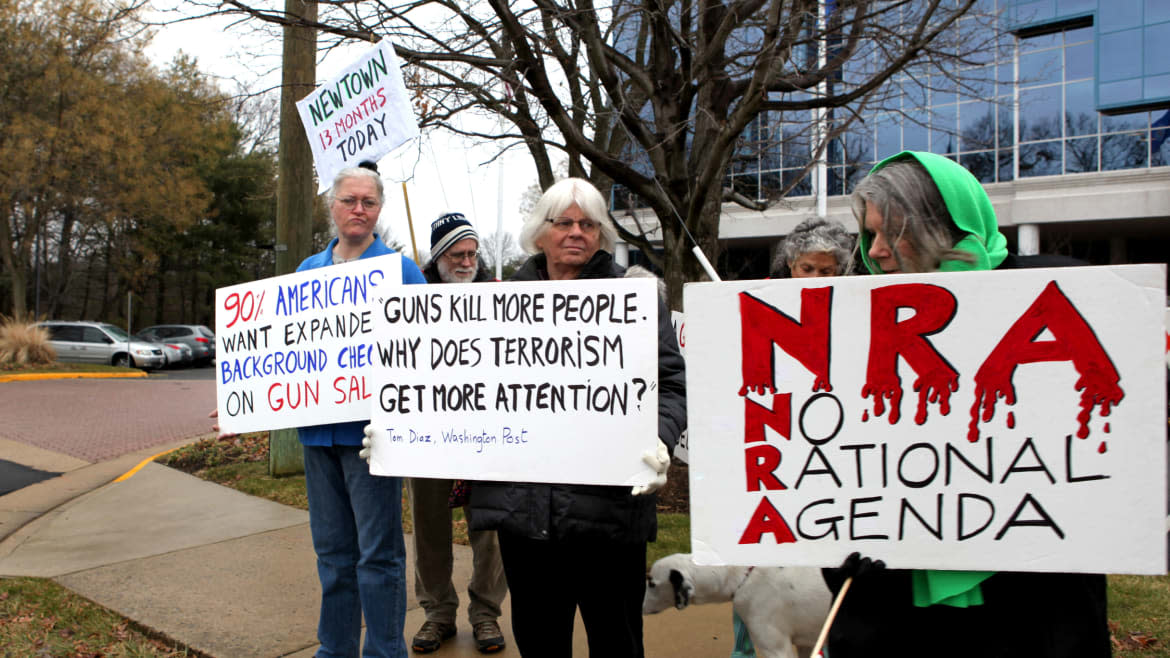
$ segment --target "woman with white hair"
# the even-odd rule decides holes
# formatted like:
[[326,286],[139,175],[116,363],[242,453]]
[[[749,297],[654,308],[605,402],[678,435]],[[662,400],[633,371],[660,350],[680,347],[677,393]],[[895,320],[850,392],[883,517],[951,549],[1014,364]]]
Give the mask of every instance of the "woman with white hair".
[[[660,298],[658,322],[658,451],[645,454],[644,461],[659,472],[656,481],[632,490],[617,486],[476,481],[471,488],[470,528],[477,530],[496,530],[511,598],[513,635],[522,656],[571,658],[575,611],[580,608],[592,657],[639,657],[643,655],[641,607],[645,589],[646,544],[656,537],[656,498],[652,493],[665,483],[670,453],[686,423],[684,367],[665,304]],[[565,280],[627,277],[627,270],[612,260],[616,234],[602,194],[586,180],[569,178],[552,185],[539,200],[521,231],[520,244],[532,256],[511,280]]]
[[854,239],[843,226],[823,218],[811,217],[801,222],[785,238],[774,260],[772,276],[776,278],[805,278],[838,276],[848,273],[852,268],[852,254],[854,247]]

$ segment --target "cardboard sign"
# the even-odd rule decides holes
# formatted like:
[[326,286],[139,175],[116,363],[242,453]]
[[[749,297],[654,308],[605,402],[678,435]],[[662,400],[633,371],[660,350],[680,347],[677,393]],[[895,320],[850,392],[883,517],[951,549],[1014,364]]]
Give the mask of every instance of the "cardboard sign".
[[371,372],[371,421],[378,429],[372,447],[371,474],[486,480],[636,485],[648,482],[654,473],[642,462],[642,452],[656,448],[658,431],[657,360],[658,298],[654,279],[631,278],[577,281],[453,284],[406,286],[376,301],[374,328],[384,350]]
[[217,405],[221,430],[237,433],[368,419],[372,390],[367,380],[370,365],[378,353],[370,300],[374,294],[401,287],[401,255],[392,254],[221,288],[216,291]]
[[405,87],[394,48],[388,40],[382,40],[334,78],[319,87],[296,104],[312,150],[319,181],[319,194],[329,188],[336,173],[346,167],[355,166],[363,160],[377,161],[400,145],[419,135],[417,124]]
[[836,566],[853,550],[882,559],[891,567],[927,569],[1160,573],[1166,570],[1166,374],[1159,357],[1164,347],[1164,266],[1129,266],[772,281],[688,284],[685,291],[688,341],[687,370],[693,553],[701,564]]

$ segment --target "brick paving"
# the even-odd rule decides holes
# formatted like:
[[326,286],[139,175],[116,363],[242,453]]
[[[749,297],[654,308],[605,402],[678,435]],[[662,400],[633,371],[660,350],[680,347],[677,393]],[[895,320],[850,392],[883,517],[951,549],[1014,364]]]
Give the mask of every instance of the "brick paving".
[[0,437],[64,454],[93,463],[103,461],[136,451],[210,433],[212,421],[206,416],[216,405],[215,381],[150,379],[59,379],[42,381],[0,383]]

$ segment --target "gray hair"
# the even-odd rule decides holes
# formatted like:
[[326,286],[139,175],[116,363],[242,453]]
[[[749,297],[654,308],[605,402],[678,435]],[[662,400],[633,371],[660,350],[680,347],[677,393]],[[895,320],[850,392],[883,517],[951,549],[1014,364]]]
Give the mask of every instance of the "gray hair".
[[[384,185],[380,174],[374,169],[358,166],[344,168],[337,172],[333,180],[332,184],[325,197],[326,205],[331,206],[336,197],[338,189],[345,180],[357,178],[358,179],[364,178],[373,181],[376,191],[379,203],[383,205],[385,200],[384,191]],[[380,220],[373,231],[379,235],[383,234]],[[333,235],[337,234],[336,224],[331,220],[329,224]]]
[[[874,205],[882,218],[882,230],[902,272],[935,272],[944,260],[975,261],[971,254],[953,248],[964,236],[955,224],[936,184],[924,167],[912,157],[894,161],[871,173],[857,185],[851,197],[852,211],[859,224],[859,246],[863,260],[870,271],[876,273],[867,253],[871,245],[870,233],[864,228],[867,202]],[[894,247],[899,240],[906,240],[913,248],[915,255],[912,259],[904,256]]]
[[526,253],[535,254],[541,252],[536,243],[550,227],[547,220],[558,216],[573,204],[577,205],[586,217],[598,223],[600,227],[600,249],[612,254],[617,240],[617,232],[609,215],[606,201],[594,185],[586,180],[578,178],[565,178],[551,186],[546,190],[527,217],[521,230],[519,240],[521,247]]
[[852,270],[852,257],[855,241],[845,228],[839,224],[820,217],[810,217],[801,222],[785,238],[773,262],[772,272],[775,277],[791,277],[791,266],[800,256],[810,253],[829,253],[836,259],[838,276]]

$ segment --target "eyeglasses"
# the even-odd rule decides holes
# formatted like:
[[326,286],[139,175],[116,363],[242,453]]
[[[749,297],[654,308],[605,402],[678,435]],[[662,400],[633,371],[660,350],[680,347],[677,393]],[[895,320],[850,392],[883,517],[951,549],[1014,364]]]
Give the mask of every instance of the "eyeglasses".
[[344,207],[349,210],[353,209],[360,203],[363,209],[368,210],[372,210],[376,209],[381,205],[380,201],[371,198],[359,199],[353,197],[337,198],[336,202],[340,203]]
[[549,218],[544,221],[552,224],[554,228],[561,232],[569,232],[575,223],[583,233],[592,233],[600,228],[599,223],[587,218],[577,220],[565,217],[559,217],[557,218]]
[[460,263],[466,260],[476,261],[478,256],[478,250],[467,250],[469,251],[455,252],[449,251],[444,253],[443,256],[456,263]]

